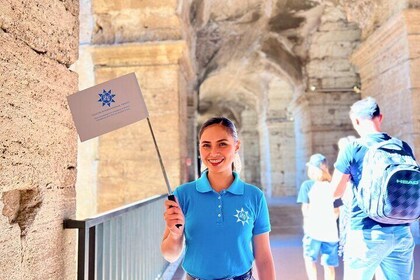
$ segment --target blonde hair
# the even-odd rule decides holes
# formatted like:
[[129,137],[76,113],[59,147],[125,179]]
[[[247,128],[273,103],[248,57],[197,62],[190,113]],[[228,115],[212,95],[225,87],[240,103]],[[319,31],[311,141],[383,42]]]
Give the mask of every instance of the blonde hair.
[[327,166],[324,164],[322,164],[320,168],[310,165],[308,167],[308,172],[307,170],[308,176],[309,178],[315,181],[326,181],[330,182],[332,178]]

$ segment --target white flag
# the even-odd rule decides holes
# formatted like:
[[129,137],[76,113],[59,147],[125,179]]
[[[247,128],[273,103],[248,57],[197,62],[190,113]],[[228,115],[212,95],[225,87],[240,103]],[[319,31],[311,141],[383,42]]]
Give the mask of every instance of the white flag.
[[78,92],[67,97],[69,105],[77,131],[82,142],[139,121],[149,116],[135,73],[131,73]]

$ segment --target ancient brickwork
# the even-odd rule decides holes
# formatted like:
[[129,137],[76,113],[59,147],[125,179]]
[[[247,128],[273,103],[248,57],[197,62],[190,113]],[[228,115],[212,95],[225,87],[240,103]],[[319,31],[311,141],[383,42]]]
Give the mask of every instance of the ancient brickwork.
[[418,74],[419,65],[418,58],[419,53],[417,32],[420,22],[420,14],[418,10],[405,10],[405,11],[393,17],[385,24],[375,31],[358,49],[352,58],[352,62],[357,65],[360,72],[362,87],[362,96],[371,96],[375,97],[381,106],[381,109],[384,114],[383,130],[392,134],[405,140],[413,146],[417,155],[420,154],[420,116],[416,113],[420,105]]
[[320,24],[316,32],[312,35],[309,50],[309,61],[306,66],[307,86],[309,90],[318,90],[344,88],[351,89],[359,83],[357,74],[355,72],[354,66],[352,66],[348,58],[360,41],[360,31],[357,26],[346,21],[344,12],[337,8],[325,7],[324,12],[320,19]]
[[0,249],[2,253],[0,260],[0,279],[75,279],[75,249],[76,241],[74,232],[63,230],[63,220],[75,216],[75,193],[77,136],[67,104],[66,96],[77,91],[77,75],[69,70],[66,65],[74,63],[78,54],[78,1],[3,1],[0,6],[0,88],[1,93],[0,106],[1,131],[0,140],[2,147],[0,186],[1,197],[0,204],[2,211],[0,218]]
[[[187,104],[184,86],[186,77],[186,71],[177,63],[187,51],[185,43],[180,41],[155,44],[133,44],[117,46],[98,47],[93,50],[93,61],[96,66],[95,79],[97,84],[131,72],[135,72],[141,88],[149,113],[149,117],[169,180],[173,188],[184,181],[185,168],[187,127],[185,121]],[[98,155],[98,211],[100,212],[155,195],[165,193],[166,187],[150,131],[146,120],[137,123],[104,135],[99,138]]]
[[301,182],[307,178],[305,164],[312,153],[322,153],[327,157],[331,171],[338,152],[337,144],[338,138],[357,134],[352,128],[348,113],[351,104],[360,98],[360,94],[354,92],[354,86],[360,87],[358,75],[355,68],[350,62],[348,58],[360,42],[360,31],[356,25],[348,22],[343,11],[340,8],[325,6],[318,27],[311,37],[308,53],[308,62],[305,68],[307,82],[305,86],[305,92],[297,95],[292,106],[295,123],[296,151],[296,189],[300,186]]

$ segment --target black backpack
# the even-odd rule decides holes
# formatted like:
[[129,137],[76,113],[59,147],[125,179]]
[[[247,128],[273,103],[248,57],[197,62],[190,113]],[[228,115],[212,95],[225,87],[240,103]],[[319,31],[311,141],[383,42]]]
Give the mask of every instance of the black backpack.
[[363,160],[363,166],[361,179],[357,188],[355,194],[359,207],[372,219],[378,222],[386,224],[404,224],[413,222],[419,219],[420,215],[420,170],[419,166],[411,154],[404,150],[402,141],[394,138],[385,141],[373,144],[368,144],[359,139],[359,143],[368,147],[368,149]]

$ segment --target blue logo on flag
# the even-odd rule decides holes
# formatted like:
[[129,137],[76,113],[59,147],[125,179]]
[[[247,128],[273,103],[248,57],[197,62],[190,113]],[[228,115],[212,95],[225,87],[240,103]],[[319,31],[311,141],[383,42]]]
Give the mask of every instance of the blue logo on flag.
[[117,95],[113,94],[112,93],[110,89],[108,92],[105,90],[104,89],[102,94],[99,94],[100,98],[98,101],[98,102],[102,103],[102,106],[108,105],[110,108],[111,103],[116,101],[112,99]]

